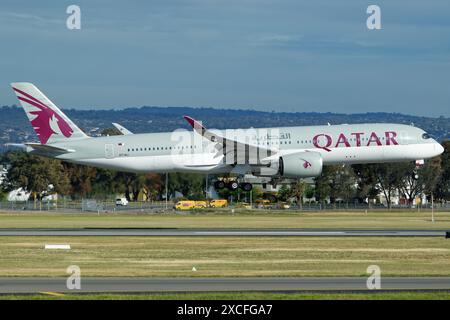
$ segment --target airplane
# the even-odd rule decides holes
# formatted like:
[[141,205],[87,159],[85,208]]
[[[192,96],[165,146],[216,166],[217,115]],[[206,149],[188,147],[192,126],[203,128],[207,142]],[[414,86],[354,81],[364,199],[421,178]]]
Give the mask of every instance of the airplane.
[[29,153],[78,164],[129,172],[141,173],[154,172],[158,173],[179,172],[234,175],[239,178],[226,183],[220,181],[215,185],[218,189],[227,187],[232,190],[239,188],[249,192],[252,188],[251,183],[241,182],[245,174],[270,178],[273,185],[285,178],[297,178],[316,177],[321,174],[323,166],[339,164],[358,164],[409,161],[420,161],[440,155],[445,149],[422,129],[410,125],[386,123],[355,124],[269,128],[230,129],[225,131],[208,129],[200,122],[188,116],[184,117],[193,130],[175,130],[174,132],[135,134],[126,129],[121,131],[124,135],[97,137],[90,137],[79,128],[52,102],[32,83],[18,82],[11,85],[39,139],[40,143],[8,144]]

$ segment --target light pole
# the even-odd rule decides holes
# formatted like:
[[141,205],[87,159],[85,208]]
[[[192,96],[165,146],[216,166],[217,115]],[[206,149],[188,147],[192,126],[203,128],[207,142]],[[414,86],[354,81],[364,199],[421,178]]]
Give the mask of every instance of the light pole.
[[166,172],[165,183],[165,208],[167,211],[168,207],[168,172]]
[[434,216],[434,197],[432,192],[431,195],[431,207],[432,219],[432,223],[436,222],[435,221]]
[[207,200],[208,198],[208,181],[209,175],[206,175],[205,182],[205,196]]

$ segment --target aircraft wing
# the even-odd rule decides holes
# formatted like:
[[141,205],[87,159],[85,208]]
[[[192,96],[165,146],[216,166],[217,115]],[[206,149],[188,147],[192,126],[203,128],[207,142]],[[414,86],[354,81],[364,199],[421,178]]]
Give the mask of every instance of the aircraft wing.
[[215,156],[219,156],[220,153],[227,157],[232,151],[235,157],[244,154],[247,159],[240,159],[239,163],[248,163],[249,159],[248,160],[249,155],[252,159],[252,164],[261,164],[261,161],[268,157],[277,153],[277,150],[243,142],[237,140],[229,139],[223,136],[213,132],[207,129],[199,122],[192,118],[188,116],[184,116],[185,120],[192,126],[195,132],[196,132],[206,139],[216,144],[216,148],[218,149],[218,154]]
[[114,127],[116,127],[122,134],[123,135],[128,135],[133,134],[132,132],[127,129],[123,126],[117,123],[112,123]]

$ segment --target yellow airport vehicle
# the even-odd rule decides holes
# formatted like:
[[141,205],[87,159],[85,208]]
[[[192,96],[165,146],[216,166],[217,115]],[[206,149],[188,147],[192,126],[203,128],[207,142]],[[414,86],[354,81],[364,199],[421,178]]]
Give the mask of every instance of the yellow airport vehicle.
[[202,209],[207,207],[207,202],[205,201],[195,201],[195,208],[198,209]]
[[184,210],[199,209],[203,209],[207,207],[207,202],[205,201],[199,201],[185,200],[181,200],[177,202],[174,207],[177,210]]
[[217,208],[225,207],[228,206],[228,201],[225,199],[214,199],[210,201],[210,207]]
[[175,205],[175,209],[178,210],[190,210],[195,208],[196,206],[196,205],[195,201],[185,200],[180,200],[182,201],[178,201]]

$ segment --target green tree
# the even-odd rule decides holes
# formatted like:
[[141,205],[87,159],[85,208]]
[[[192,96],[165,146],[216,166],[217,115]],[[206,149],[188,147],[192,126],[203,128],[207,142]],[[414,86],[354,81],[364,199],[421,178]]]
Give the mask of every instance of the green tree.
[[306,183],[300,179],[297,179],[291,184],[290,189],[290,196],[294,197],[296,200],[296,202],[300,209],[302,208],[303,202],[303,196],[305,192],[306,187]]
[[389,210],[391,209],[392,201],[392,197],[397,189],[403,184],[405,176],[411,173],[409,169],[410,168],[408,163],[381,163],[379,164],[374,164],[373,167],[376,177],[377,181],[377,185],[379,189],[384,195],[386,199],[387,205]]
[[425,193],[429,195],[435,191],[437,182],[442,172],[441,165],[441,161],[440,157],[435,157],[435,158],[426,160],[425,164],[417,170],[414,162],[399,164],[397,169],[404,174],[403,183],[399,183],[399,190],[408,201],[409,205],[412,205],[415,198]]
[[70,194],[73,199],[77,199],[87,197],[91,195],[93,190],[92,185],[93,181],[96,177],[97,169],[93,167],[64,162],[63,165],[64,171],[68,177],[70,182]]
[[115,177],[115,181],[123,186],[123,190],[126,198],[129,201],[137,201],[138,196],[141,190],[145,187],[146,179],[144,174],[140,174],[125,172],[118,172]]
[[377,178],[374,166],[369,164],[357,164],[352,166],[353,170],[355,174],[357,182],[356,196],[361,203],[365,202],[367,198],[369,205],[371,199],[376,199],[379,193],[377,186]]
[[437,199],[439,199],[442,201],[450,201],[450,140],[445,140],[447,141],[442,142],[445,151],[441,156],[441,166],[442,172],[436,184],[436,187],[434,191]]
[[424,166],[419,174],[419,180],[422,184],[422,192],[429,196],[434,196],[434,195],[438,189],[438,183],[440,180],[444,171],[442,167],[442,157],[438,156],[431,159],[427,160]]
[[[177,191],[182,193],[184,197],[189,198],[193,198],[197,197],[204,198],[205,176],[200,174],[188,173],[169,173],[169,183],[168,188],[169,194],[173,194]],[[165,173],[162,179],[162,189],[165,190]]]
[[69,179],[62,164],[59,160],[45,158],[31,155],[21,152],[10,152],[4,157],[8,165],[9,169],[6,175],[4,183],[4,187],[6,191],[10,191],[19,188],[31,193],[35,200],[40,200],[45,196],[54,193],[59,193],[64,195],[68,193],[70,189]]
[[332,191],[332,184],[335,176],[339,170],[339,166],[323,166],[322,174],[314,179],[315,183],[315,196],[317,200],[322,203],[325,203],[326,199],[330,198],[331,202],[334,202]]
[[103,136],[110,136],[121,135],[122,133],[116,128],[114,127],[110,127],[112,128],[106,128],[102,130],[100,134]]
[[350,166],[339,167],[336,173],[332,180],[331,191],[333,199],[340,198],[348,204],[350,200],[354,198],[356,194],[356,189],[357,179],[355,174],[353,170]]
[[156,200],[161,193],[162,191],[163,184],[162,175],[154,173],[150,173],[145,175],[145,179],[146,179],[144,190],[143,190],[146,194],[148,200]]
[[125,187],[116,179],[118,172],[113,170],[97,168],[95,176],[91,182],[92,186],[92,194],[103,198],[107,198],[115,195],[121,193],[125,193]]
[[313,198],[315,194],[315,190],[314,186],[313,186],[309,184],[306,187],[305,192],[305,196],[307,199],[311,199]]
[[295,179],[290,185],[282,185],[279,190],[277,194],[277,198],[282,201],[286,201],[291,198],[295,198],[295,201],[300,208],[302,208],[303,202],[303,197],[308,193],[309,198],[312,198],[314,195],[314,189],[307,185],[303,180],[299,179]]
[[291,196],[291,189],[288,185],[284,184],[283,184],[278,191],[277,196],[278,199],[282,201],[287,201]]

